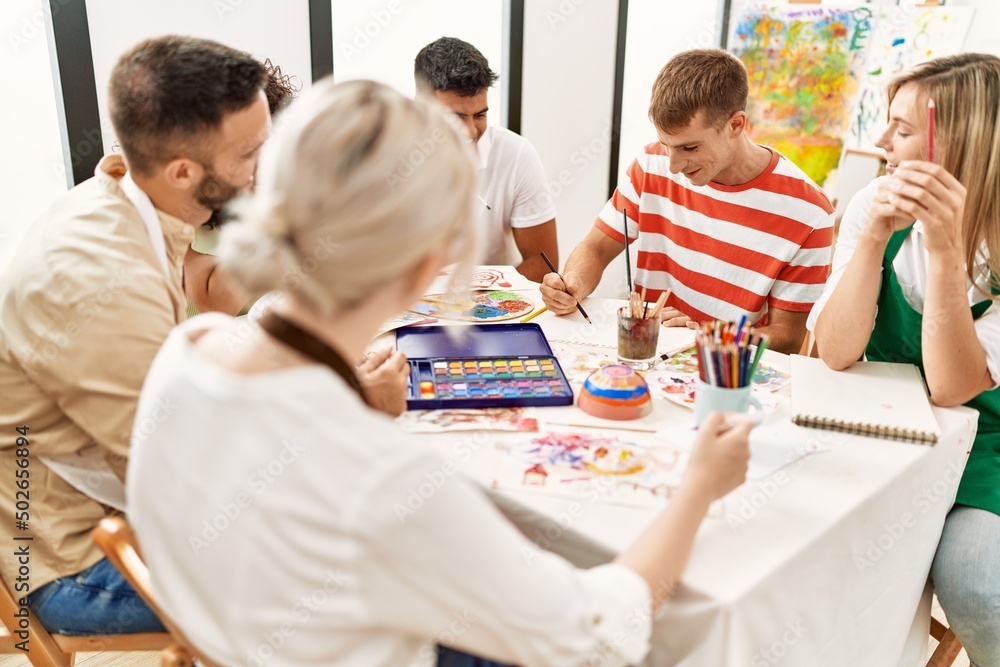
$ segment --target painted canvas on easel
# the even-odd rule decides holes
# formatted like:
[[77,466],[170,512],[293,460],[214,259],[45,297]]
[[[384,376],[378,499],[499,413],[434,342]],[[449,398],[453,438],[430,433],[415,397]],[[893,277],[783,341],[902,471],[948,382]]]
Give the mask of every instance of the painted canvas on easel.
[[886,86],[891,79],[919,63],[938,57],[960,53],[973,18],[974,7],[917,7],[900,5],[880,7],[873,21],[870,43],[857,101],[853,110],[850,129],[846,143],[847,149],[876,150],[875,143],[887,123]]
[[750,136],[758,143],[775,148],[797,165],[819,185],[823,185],[828,175],[838,164],[851,121],[851,110],[864,68],[871,29],[872,8],[864,7],[847,8],[843,7],[751,4],[733,12],[729,48],[747,66],[750,85],[748,112],[751,121]]

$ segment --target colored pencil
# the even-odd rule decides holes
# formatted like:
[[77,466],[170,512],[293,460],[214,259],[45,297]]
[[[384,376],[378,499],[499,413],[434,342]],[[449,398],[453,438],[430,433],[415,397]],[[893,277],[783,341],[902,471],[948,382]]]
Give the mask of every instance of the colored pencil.
[[[707,384],[723,388],[739,388],[751,386],[756,369],[767,346],[766,338],[746,325],[746,317],[742,316],[737,322],[710,321],[701,325],[696,336],[695,352],[698,362],[700,379]],[[751,358],[751,346],[756,347],[756,354]]]
[[750,367],[748,375],[749,381],[752,381],[763,354],[768,345],[768,341],[766,337],[762,337],[757,347],[757,350],[753,361]]
[[526,316],[520,320],[520,323],[524,323],[529,321],[547,311],[547,307],[544,306]]
[[[549,269],[554,273],[559,276],[565,287],[565,281],[562,275],[557,270],[543,251],[540,253],[541,257]],[[586,312],[578,301],[576,301],[576,307],[580,313],[588,323],[593,324]]]
[[934,162],[934,146],[935,124],[935,119],[936,107],[933,99],[929,99],[928,104],[928,161]]

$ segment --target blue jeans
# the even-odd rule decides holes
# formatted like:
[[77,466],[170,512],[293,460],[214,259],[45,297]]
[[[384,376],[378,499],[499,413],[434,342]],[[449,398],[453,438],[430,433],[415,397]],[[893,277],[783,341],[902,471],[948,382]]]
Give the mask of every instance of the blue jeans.
[[437,650],[438,654],[437,667],[510,667],[507,665],[466,654],[450,648],[438,645]]
[[988,511],[956,504],[948,515],[931,571],[936,593],[950,625],[966,649],[971,662],[978,667],[1000,667],[1000,516]]
[[105,557],[89,568],[76,574],[49,582],[29,595],[28,600],[29,606],[36,617],[49,632],[70,635],[104,635],[152,632],[165,632],[165,628],[154,613],[112,564]]

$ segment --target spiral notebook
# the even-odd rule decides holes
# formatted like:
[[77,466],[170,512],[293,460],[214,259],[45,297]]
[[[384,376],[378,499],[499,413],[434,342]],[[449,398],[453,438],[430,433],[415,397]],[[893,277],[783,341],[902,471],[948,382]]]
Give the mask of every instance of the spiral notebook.
[[792,382],[792,421],[797,425],[901,441],[935,444],[940,436],[940,429],[935,418],[920,371],[915,365],[883,362],[858,362],[845,371],[832,371],[821,359],[792,355],[791,360]]

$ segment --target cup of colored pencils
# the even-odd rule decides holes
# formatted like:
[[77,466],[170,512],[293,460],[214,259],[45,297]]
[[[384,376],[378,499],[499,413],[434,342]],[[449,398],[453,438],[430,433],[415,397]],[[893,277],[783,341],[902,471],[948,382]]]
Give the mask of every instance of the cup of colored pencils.
[[699,424],[709,412],[746,413],[753,407],[758,414],[761,409],[760,403],[751,395],[753,379],[763,353],[767,347],[767,338],[752,327],[747,327],[745,315],[737,322],[714,321],[703,324],[696,336],[696,352],[699,368],[699,376],[695,391],[695,424]]
[[628,305],[620,308],[617,315],[618,331],[618,359],[620,363],[627,365],[636,370],[649,370],[655,363],[660,324],[659,313],[669,295],[669,289],[661,294],[654,304],[650,304],[646,299],[646,291],[643,287],[641,292],[631,291]]

